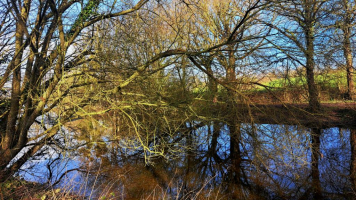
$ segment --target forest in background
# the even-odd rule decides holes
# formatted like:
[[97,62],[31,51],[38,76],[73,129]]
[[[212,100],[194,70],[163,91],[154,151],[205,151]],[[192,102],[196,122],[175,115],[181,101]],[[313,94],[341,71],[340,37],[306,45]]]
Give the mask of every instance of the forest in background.
[[[310,177],[311,187],[291,197],[298,199],[307,198],[322,199],[324,195],[319,173],[320,147],[321,129],[328,128],[319,124],[318,119],[328,114],[324,103],[337,103],[336,107],[350,105],[344,113],[352,123],[355,106],[354,72],[356,5],[355,0],[225,0],[119,0],[0,0],[0,93],[0,182],[3,182],[25,170],[29,162],[49,158],[54,151],[62,158],[69,153],[84,156],[83,165],[78,171],[91,172],[84,166],[90,162],[99,160],[112,166],[116,159],[107,155],[139,155],[145,166],[159,166],[176,159],[186,158],[184,153],[197,150],[198,145],[190,134],[207,126],[215,126],[209,133],[209,154],[216,162],[224,160],[217,155],[220,131],[228,130],[229,141],[228,174],[235,186],[226,186],[226,193],[230,193],[234,199],[288,198],[290,194],[279,193],[263,184],[248,179],[242,166],[251,159],[242,150],[245,142],[241,132],[246,129],[250,144],[260,145],[261,140],[255,130],[260,115],[274,119],[277,111],[262,109],[258,105],[282,105],[290,116],[300,112],[314,123],[306,125],[296,117],[294,124],[303,126],[310,131],[311,167]],[[348,198],[355,194],[356,184],[356,131],[350,131],[350,141],[351,155],[348,178],[349,184],[347,191],[338,192]],[[48,184],[59,183],[64,176],[55,177],[49,168]],[[157,183],[163,188],[165,184],[159,183],[165,179],[155,175]],[[303,109],[288,108],[287,104],[293,106],[304,105]],[[254,151],[254,157],[259,158],[258,151]]]

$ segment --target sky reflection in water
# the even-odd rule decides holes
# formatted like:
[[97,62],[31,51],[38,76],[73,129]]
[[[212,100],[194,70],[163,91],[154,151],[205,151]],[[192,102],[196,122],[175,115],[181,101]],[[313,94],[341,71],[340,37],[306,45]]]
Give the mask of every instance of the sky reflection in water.
[[[183,151],[179,157],[169,160],[155,159],[152,166],[146,166],[142,155],[136,154],[124,155],[117,146],[111,145],[106,154],[97,159],[91,160],[86,158],[78,159],[72,159],[68,162],[59,162],[53,173],[57,175],[52,181],[54,181],[66,170],[80,166],[84,167],[91,165],[91,170],[101,173],[89,175],[73,172],[68,175],[67,179],[63,179],[61,186],[67,185],[69,187],[70,180],[75,180],[74,184],[81,183],[87,185],[73,188],[86,194],[93,194],[92,188],[96,188],[97,192],[106,187],[107,191],[134,198],[152,195],[152,191],[158,190],[168,196],[182,196],[199,192],[200,195],[223,196],[234,191],[239,191],[245,197],[258,193],[272,199],[277,197],[295,199],[305,196],[311,186],[311,142],[310,129],[299,126],[263,124],[240,124],[241,135],[240,150],[240,166],[234,166],[230,150],[231,139],[228,126],[216,123],[209,126],[205,126],[191,133],[193,148]],[[319,161],[320,178],[323,194],[347,198],[350,189],[350,183],[349,179],[351,150],[350,143],[350,129],[331,128],[322,130]],[[46,166],[47,162],[42,162],[33,169],[28,170],[22,175],[29,180],[36,180],[35,176],[31,176],[31,170],[38,173],[47,172]],[[214,139],[214,127],[217,131],[216,148],[213,148]],[[178,145],[186,145],[187,139]]]

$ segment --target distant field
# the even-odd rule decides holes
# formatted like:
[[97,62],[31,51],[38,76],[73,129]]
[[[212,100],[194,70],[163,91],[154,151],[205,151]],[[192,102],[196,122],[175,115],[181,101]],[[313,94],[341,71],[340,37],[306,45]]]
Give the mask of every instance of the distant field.
[[[248,84],[239,86],[238,90],[246,94],[252,101],[260,103],[281,102],[279,101],[295,103],[304,103],[308,101],[307,82],[305,75],[293,76],[286,78],[278,78],[278,76],[272,74],[255,81],[265,86],[254,84],[252,85]],[[314,77],[319,91],[320,102],[338,102],[345,101],[345,95],[347,88],[346,72],[343,70],[334,70],[320,73]],[[191,90],[197,95],[201,97],[209,94],[209,90],[207,84],[203,84]],[[218,96],[224,96],[225,89],[219,85],[218,88]]]
[[[250,91],[249,95],[253,101],[262,102],[276,102],[280,101],[297,103],[298,102],[306,102],[308,98],[307,89],[307,81],[304,74],[300,76],[295,76],[286,78],[266,77],[262,79],[259,83],[266,85],[268,89],[262,86],[256,85],[255,88]],[[333,102],[344,101],[345,94],[347,90],[347,86],[346,73],[344,70],[334,70],[330,71],[324,72],[315,76],[315,81],[318,87],[320,100],[323,102]],[[270,94],[272,90],[273,94]]]
[[[346,88],[347,83],[346,76],[346,72],[339,70],[334,70],[336,71],[331,71],[319,74],[320,75],[315,76],[315,80],[318,85],[322,86],[331,87]],[[296,77],[283,78],[273,79],[275,80],[260,82],[263,84],[272,88],[282,88],[290,86],[302,86],[307,84],[307,80],[306,80],[305,76],[294,76]],[[260,86],[257,87],[264,90],[264,87]],[[264,79],[267,80],[269,79]]]

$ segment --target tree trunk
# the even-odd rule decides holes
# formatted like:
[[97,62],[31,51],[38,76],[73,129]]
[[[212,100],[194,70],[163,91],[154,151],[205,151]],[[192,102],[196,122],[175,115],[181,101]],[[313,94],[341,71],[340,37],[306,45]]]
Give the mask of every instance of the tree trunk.
[[310,25],[306,27],[305,32],[306,41],[307,47],[305,54],[306,58],[306,71],[308,87],[309,99],[309,108],[313,113],[320,111],[320,104],[318,94],[318,90],[315,82],[314,75],[314,70],[315,66],[314,57],[315,52],[314,51],[314,35],[313,26],[310,22]]
[[13,158],[14,156],[12,155],[10,150],[9,149],[2,152],[0,152],[1,153],[0,166],[0,183],[3,182],[14,174],[10,169],[6,168],[8,164]]
[[5,134],[2,133],[1,143],[0,148],[0,154],[1,158],[0,163],[0,182],[6,179],[13,174],[10,169],[6,169],[7,166],[11,161],[17,154],[25,145],[21,146],[18,145],[18,139],[20,134],[20,130],[17,126],[18,117],[20,109],[21,83],[21,71],[22,59],[24,50],[23,45],[24,36],[26,29],[26,23],[29,13],[31,0],[24,0],[22,10],[21,8],[21,13],[17,14],[18,20],[16,24],[15,43],[15,52],[12,63],[10,63],[10,67],[13,71],[12,78],[11,82],[12,82],[10,102],[10,107],[7,116],[6,128],[0,127],[5,130]]
[[348,2],[343,2],[344,9],[346,13],[344,19],[344,23],[342,27],[343,35],[343,47],[344,55],[346,62],[347,82],[347,93],[346,98],[350,100],[354,100],[354,94],[355,96],[354,90],[353,71],[353,62],[350,37],[351,39],[351,23],[352,25],[351,15],[349,7]]

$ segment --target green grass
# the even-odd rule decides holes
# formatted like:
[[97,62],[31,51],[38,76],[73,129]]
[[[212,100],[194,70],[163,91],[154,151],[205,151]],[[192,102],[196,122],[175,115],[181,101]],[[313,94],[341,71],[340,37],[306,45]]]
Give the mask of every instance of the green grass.
[[[346,78],[346,72],[338,70],[334,71],[332,71],[328,73],[320,74],[316,76],[315,77],[315,81],[318,85],[328,87],[334,88],[341,87],[346,87],[347,83]],[[280,78],[267,82],[263,83],[263,84],[272,88],[276,89],[294,86],[294,87],[303,86],[307,84],[307,81],[305,75],[303,76],[292,77],[285,79],[287,78]],[[265,90],[265,88],[261,86],[258,86],[259,90]]]

